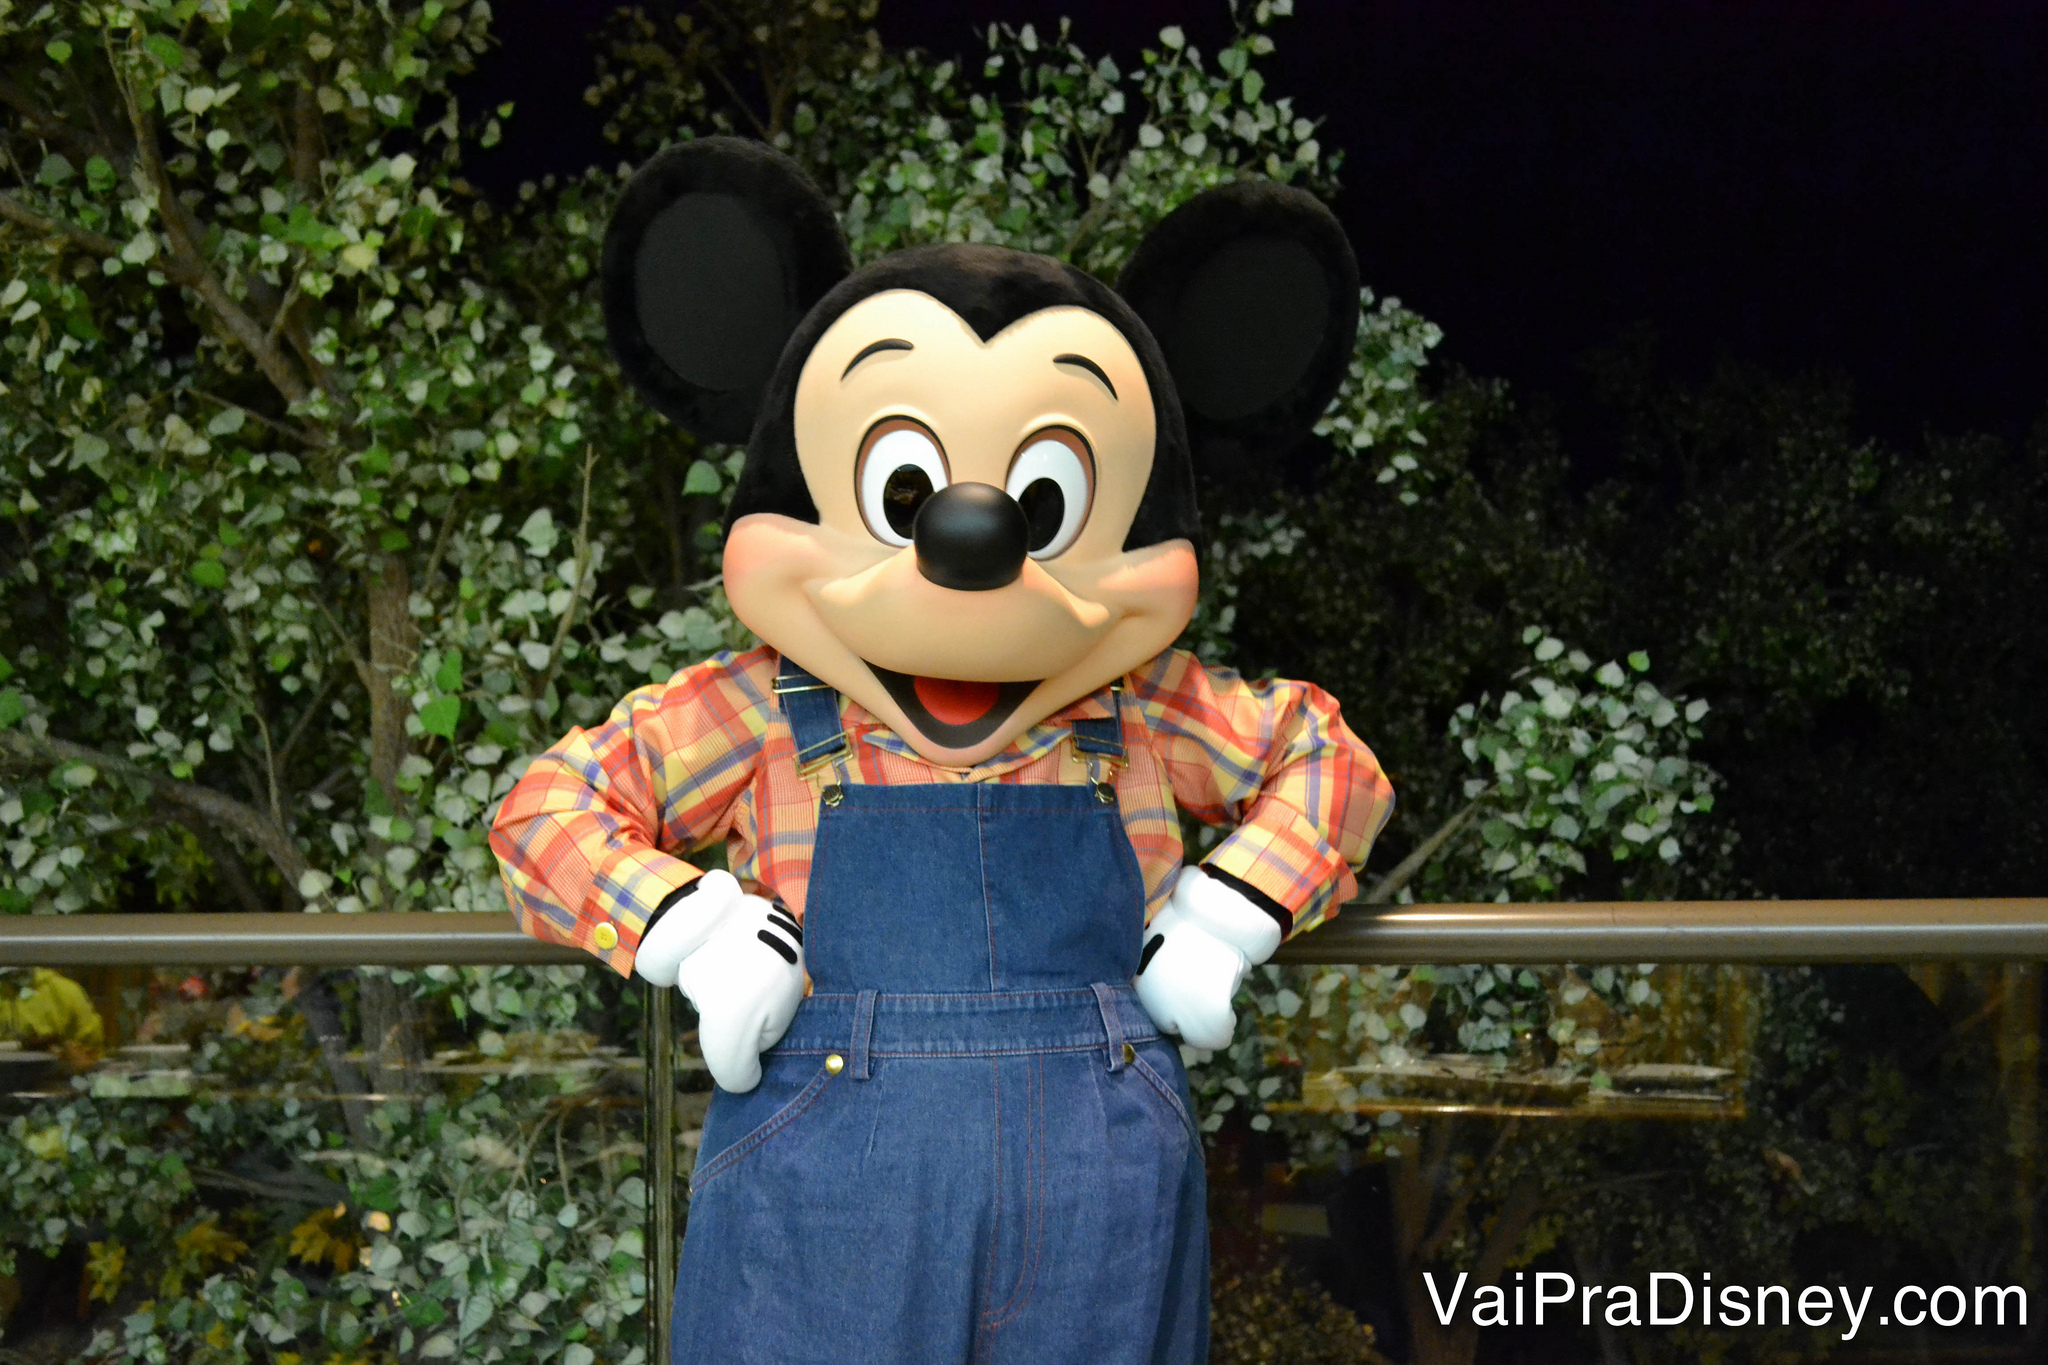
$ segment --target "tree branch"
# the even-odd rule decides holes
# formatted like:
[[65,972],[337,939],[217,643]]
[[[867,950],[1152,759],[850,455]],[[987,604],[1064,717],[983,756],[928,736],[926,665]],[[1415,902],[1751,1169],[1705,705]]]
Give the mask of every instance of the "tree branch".
[[330,666],[325,672],[321,682],[278,751],[276,762],[280,776],[287,770],[292,753],[309,728],[332,689],[340,671]]
[[202,399],[242,413],[246,417],[273,431],[299,441],[310,447],[323,447],[327,444],[326,437],[296,426],[267,417],[243,405],[195,386],[188,386],[187,391]]
[[309,202],[319,196],[321,151],[320,111],[312,83],[299,85],[293,108],[292,119],[291,167],[294,183],[301,196]]
[[284,822],[280,789],[281,776],[277,760],[277,753],[272,743],[268,724],[261,706],[252,706],[249,713],[256,722],[264,753],[264,766],[262,771],[269,799],[272,821],[282,829]]
[[[363,1075],[349,1056],[349,1039],[341,1018],[340,1005],[319,971],[307,972],[294,1000],[319,1046],[338,1097],[351,1138],[357,1151],[370,1152],[376,1149],[376,1131],[370,1122]],[[331,1159],[343,1157],[341,1153],[324,1153]]]
[[1429,1263],[1461,1225],[1470,1206],[1483,1184],[1486,1173],[1519,1125],[1519,1118],[1510,1118],[1502,1127],[1490,1149],[1477,1163],[1434,1230],[1429,1235],[1415,1254],[1415,1263],[1419,1265]]
[[121,71],[107,37],[107,58],[131,121],[139,159],[148,182],[155,188],[171,261],[180,265],[190,276],[181,282],[198,294],[226,330],[249,352],[261,371],[289,402],[298,403],[308,396],[308,383],[281,351],[266,343],[264,330],[230,294],[207,265],[200,247],[203,235],[192,222],[162,162],[156,144],[155,131]]
[[1397,892],[1417,875],[1470,820],[1478,810],[1480,803],[1476,800],[1468,804],[1418,846],[1392,870],[1377,880],[1361,899],[1360,904],[1388,904]]
[[314,354],[312,342],[304,323],[303,312],[306,302],[301,291],[299,274],[295,271],[292,284],[282,295],[259,274],[244,276],[244,286],[258,313],[270,319],[265,343],[274,346],[281,335],[318,386],[338,401],[343,393],[331,369]]
[[452,537],[454,527],[460,514],[466,506],[467,490],[459,490],[451,496],[450,503],[439,528],[424,571],[419,581],[421,592],[431,592]]
[[270,326],[263,340],[266,346],[274,347],[292,320],[291,315],[300,297],[303,275],[295,270],[281,300],[274,309]]
[[[714,62],[709,65],[710,71],[754,129],[757,136],[767,141],[773,141],[770,128],[755,113],[725,74],[722,63]],[[726,30],[729,40],[736,40],[749,46],[753,45],[745,27],[709,0],[702,0],[701,8]],[[766,93],[766,72],[762,71],[764,94]]]
[[1060,254],[1063,259],[1071,262],[1076,259],[1076,254],[1095,234],[1108,213],[1115,196],[1113,184],[1111,193],[1094,200],[1076,222],[1063,245]]
[[576,580],[571,586],[570,599],[558,623],[546,671],[530,698],[537,703],[544,697],[558,675],[564,646],[583,595],[583,581],[588,569],[589,553],[588,533],[591,479],[596,459],[594,446],[587,446],[583,474],[580,517],[575,539],[576,555],[575,568]]
[[192,1174],[194,1184],[303,1205],[328,1206],[347,1200],[348,1192],[346,1185],[322,1180],[308,1171],[300,1176],[301,1183],[257,1179],[217,1170],[198,1168]]
[[141,781],[164,803],[196,813],[224,829],[248,839],[269,857],[291,888],[310,865],[286,833],[255,808],[215,790],[169,777],[110,754],[60,739],[39,737],[17,730],[0,732],[0,753],[31,763],[83,762],[104,773]]
[[73,245],[102,257],[118,256],[123,247],[121,243],[103,235],[37,213],[6,192],[0,192],[0,217],[44,235],[62,237]]
[[310,597],[333,632],[337,642],[347,654],[361,681],[366,688],[373,686],[373,676],[369,670],[369,662],[357,648],[355,640],[342,625],[321,595],[314,593]]
[[247,868],[239,853],[211,822],[191,810],[174,809],[166,819],[190,831],[213,864],[218,876],[246,913],[267,913],[276,911],[279,907],[262,896],[250,879]]
[[364,666],[370,704],[371,741],[370,774],[395,812],[403,807],[402,794],[396,783],[410,745],[404,722],[410,711],[410,700],[397,692],[394,679],[413,668],[419,635],[410,613],[411,584],[404,560],[392,553],[375,556],[363,572],[370,657]]
[[1518,1248],[1528,1226],[1542,1209],[1543,1203],[1534,1180],[1525,1179],[1516,1182],[1495,1218],[1480,1256],[1472,1272],[1475,1285],[1488,1285],[1497,1281]]

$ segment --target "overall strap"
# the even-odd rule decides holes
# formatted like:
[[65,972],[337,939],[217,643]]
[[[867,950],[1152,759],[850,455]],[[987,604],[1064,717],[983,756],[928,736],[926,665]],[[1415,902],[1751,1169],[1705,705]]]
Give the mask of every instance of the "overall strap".
[[847,739],[841,727],[840,700],[838,693],[785,656],[773,685],[780,706],[791,727],[799,772],[807,773],[818,765],[848,751]]
[[1123,762],[1126,756],[1122,737],[1121,716],[1122,679],[1111,684],[1110,717],[1096,719],[1077,719],[1070,724],[1075,749],[1081,754],[1108,758],[1115,762]]

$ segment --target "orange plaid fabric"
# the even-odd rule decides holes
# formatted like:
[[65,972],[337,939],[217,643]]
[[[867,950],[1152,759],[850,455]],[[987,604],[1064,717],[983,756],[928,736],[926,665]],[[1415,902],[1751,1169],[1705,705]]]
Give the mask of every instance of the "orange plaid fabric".
[[[849,752],[805,775],[798,772],[793,738],[772,692],[779,657],[764,647],[716,656],[627,696],[603,725],[573,731],[531,764],[500,806],[490,835],[516,920],[536,938],[583,948],[628,975],[647,917],[668,892],[700,875],[684,855],[724,842],[729,869],[750,891],[779,897],[800,919],[804,911],[821,790],[831,782],[920,783],[980,781],[1082,783],[1110,777],[1147,891],[1147,918],[1162,906],[1182,862],[1181,810],[1210,825],[1234,825],[1204,862],[1259,889],[1292,913],[1297,934],[1321,922],[1356,891],[1355,873],[1392,810],[1392,790],[1370,750],[1342,723],[1335,700],[1311,684],[1285,681],[1247,682],[1231,671],[1206,668],[1186,651],[1168,650],[1128,677],[1121,693],[1106,688],[1050,716],[997,756],[968,770],[933,765],[856,702],[840,699]],[[1072,720],[1107,717],[1118,703],[1127,759],[1110,774],[1068,745]],[[613,926],[615,945],[598,947],[600,925]]]

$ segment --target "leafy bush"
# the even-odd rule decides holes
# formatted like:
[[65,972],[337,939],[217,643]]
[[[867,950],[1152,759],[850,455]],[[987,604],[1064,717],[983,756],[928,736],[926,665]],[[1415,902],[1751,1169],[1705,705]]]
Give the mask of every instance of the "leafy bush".
[[[605,354],[591,275],[618,175],[598,170],[492,205],[459,177],[462,150],[496,142],[509,109],[464,124],[448,84],[488,49],[490,10],[481,0],[325,8],[268,0],[0,8],[0,61],[25,75],[3,142],[21,181],[0,196],[0,840],[0,912],[39,913],[230,903],[251,911],[475,910],[504,904],[481,832],[528,757],[638,684],[745,640],[716,583],[717,525],[739,458],[670,430],[623,390]],[[618,1096],[511,1077],[436,1094],[420,1085],[427,1048],[465,1037],[502,1063],[523,1031],[621,1027],[618,984],[581,969],[504,968],[264,978],[241,1005],[239,1032],[215,1011],[176,1093],[138,1099],[114,1085],[17,1116],[0,1139],[0,1246],[32,1256],[87,1242],[90,1292],[113,1313],[90,1350],[114,1358],[354,1362],[392,1358],[636,1362],[645,1188]],[[1029,28],[992,28],[977,62],[884,51],[846,7],[737,5],[745,34],[766,25],[766,111],[709,96],[733,39],[622,14],[592,90],[619,140],[644,153],[679,129],[757,131],[801,160],[837,200],[860,258],[918,241],[983,240],[1053,251],[1109,277],[1147,226],[1189,195],[1248,170],[1328,188],[1336,160],[1259,71],[1286,0],[1264,0],[1225,49],[1205,58],[1171,27],[1131,71]],[[1417,440],[1418,373],[1436,331],[1389,299],[1367,310],[1354,371],[1331,420],[1353,449]],[[1229,526],[1213,548],[1216,588],[1199,639],[1227,651],[1230,567],[1246,555]]]
[[[1714,833],[1695,819],[1713,810],[1714,774],[1689,753],[1708,703],[1667,698],[1647,678],[1647,656],[1594,665],[1590,657],[1533,626],[1522,637],[1534,660],[1496,704],[1487,696],[1454,712],[1448,736],[1472,773],[1462,785],[1466,804],[1406,862],[1369,889],[1367,900],[1427,901],[1533,901],[1560,897],[1569,878],[1586,873],[1586,854],[1651,863],[1638,895],[1668,894],[1686,857],[1709,863],[1719,850]],[[1222,1054],[1185,1048],[1205,1131],[1216,1132],[1234,1111],[1244,1111],[1256,1132],[1272,1128],[1267,1102],[1299,1103],[1303,1078],[1371,1059],[1393,1065],[1444,1047],[1424,1039],[1431,1028],[1463,1054],[1528,1065],[1531,1045],[1553,1063],[1585,1070],[1596,1087],[1606,1083],[1600,1064],[1619,1057],[1601,1026],[1627,1025],[1633,1012],[1659,1003],[1650,971],[1472,965],[1411,969],[1380,967],[1259,968],[1246,985],[1254,1019]],[[1327,1120],[1292,1121],[1306,1157],[1334,1155],[1345,1133],[1399,1141],[1398,1129],[1346,1114],[1334,1132]]]

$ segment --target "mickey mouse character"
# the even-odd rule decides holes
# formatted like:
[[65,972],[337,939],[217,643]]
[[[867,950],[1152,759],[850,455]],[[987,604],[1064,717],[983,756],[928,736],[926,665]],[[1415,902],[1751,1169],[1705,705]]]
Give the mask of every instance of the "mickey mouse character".
[[[1207,1358],[1208,1273],[1201,1146],[1177,1046],[1224,1047],[1244,973],[1356,891],[1353,873],[1392,808],[1389,784],[1326,694],[1304,682],[1249,682],[1171,647],[1190,619],[1198,586],[1192,455],[1253,464],[1306,431],[1333,394],[1355,334],[1357,269],[1339,226],[1310,195],[1250,180],[1198,195],[1148,235],[1114,290],[1054,259],[980,244],[908,248],[854,272],[830,207],[790,161],[757,143],[709,137],[666,150],[634,176],[610,223],[602,276],[607,328],[625,373],[664,414],[707,440],[749,442],[728,525],[723,578],[735,613],[765,644],[708,660],[628,696],[603,726],[575,730],[533,763],[503,803],[492,834],[515,914],[530,934],[591,949],[616,969],[687,993],[716,1086],[693,1176],[671,1346],[676,1362],[1186,1364]],[[1199,868],[1183,865],[1178,813],[1234,827]],[[731,871],[701,872],[683,856],[722,839]]]

